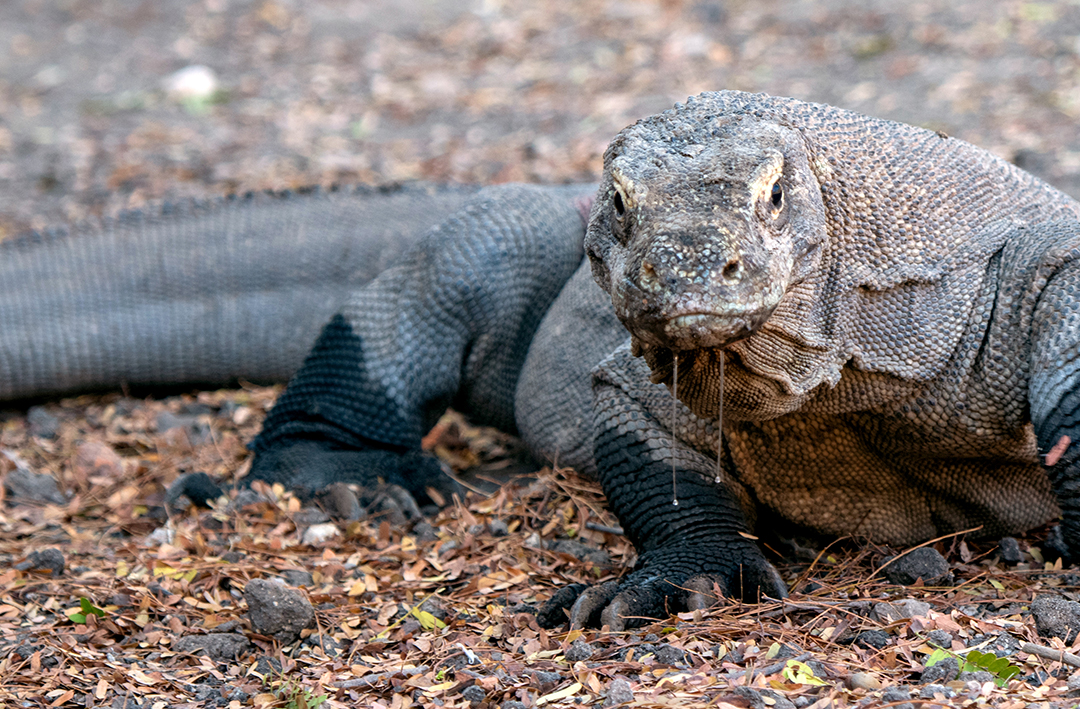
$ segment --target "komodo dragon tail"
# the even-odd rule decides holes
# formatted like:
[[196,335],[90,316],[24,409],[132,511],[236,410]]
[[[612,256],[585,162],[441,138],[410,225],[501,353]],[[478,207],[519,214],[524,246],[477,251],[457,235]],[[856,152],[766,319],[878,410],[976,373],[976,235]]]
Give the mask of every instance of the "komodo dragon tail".
[[22,399],[132,385],[223,384],[234,380],[285,381],[299,367],[321,328],[351,292],[391,264],[423,233],[462,205],[477,189],[469,187],[441,188],[417,185],[390,189],[349,189],[285,195],[262,194],[128,215],[94,227],[25,235],[0,243],[0,400]]

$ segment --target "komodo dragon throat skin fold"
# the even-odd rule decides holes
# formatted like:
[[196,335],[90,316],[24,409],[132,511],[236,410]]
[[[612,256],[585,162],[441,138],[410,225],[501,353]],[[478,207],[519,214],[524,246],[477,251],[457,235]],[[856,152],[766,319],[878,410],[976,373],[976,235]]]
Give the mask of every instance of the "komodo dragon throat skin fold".
[[[713,586],[742,599],[784,595],[785,586],[751,537],[757,529],[788,529],[907,545],[977,526],[988,536],[1016,533],[1058,519],[1058,547],[1068,557],[1080,548],[1080,452],[1058,441],[1080,441],[1080,203],[983,150],[939,133],[796,100],[726,91],[699,96],[621,131],[605,154],[600,188],[509,185],[476,190],[318,196],[147,220],[143,226],[112,226],[84,243],[131,232],[131,253],[166,254],[149,262],[174,270],[164,242],[183,238],[234,245],[253,263],[283,275],[307,268],[319,283],[318,263],[298,265],[263,247],[250,225],[306,243],[325,231],[346,252],[358,252],[400,223],[395,240],[407,243],[374,278],[349,280],[314,313],[328,323],[254,442],[253,477],[314,490],[342,479],[366,484],[379,476],[422,496],[426,487],[448,484],[437,463],[420,452],[420,437],[447,404],[519,434],[534,452],[597,477],[639,556],[635,568],[619,582],[561,591],[540,615],[543,623],[599,624],[622,629],[631,619],[704,605]],[[241,317],[219,322],[218,284],[210,276],[197,298],[180,286],[161,295],[157,317],[134,306],[111,316],[112,345],[138,359],[143,341],[123,333],[163,331],[174,325],[160,312],[198,312],[199,341],[236,341],[235,322],[247,328],[252,367],[300,334],[252,294]],[[18,287],[0,303],[1,384],[32,380],[42,387],[101,339],[65,349],[79,325],[80,302],[39,306]],[[43,263],[41,292],[48,293],[48,264],[71,261],[74,239],[2,248],[4,269]],[[178,379],[202,378],[191,347],[175,363]],[[668,391],[678,353],[678,400]],[[595,193],[587,226],[578,207]],[[1054,465],[1043,466],[1039,454],[1054,449]],[[124,318],[146,315],[138,331]],[[246,376],[242,368],[205,375]],[[134,267],[131,284],[147,282]]]

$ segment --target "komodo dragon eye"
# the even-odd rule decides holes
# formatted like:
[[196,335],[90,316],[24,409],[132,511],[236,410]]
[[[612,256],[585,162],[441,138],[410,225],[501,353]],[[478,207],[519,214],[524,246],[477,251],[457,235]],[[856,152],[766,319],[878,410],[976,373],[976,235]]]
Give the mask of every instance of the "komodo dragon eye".
[[775,209],[779,210],[783,203],[783,190],[778,179],[773,185],[771,189],[771,203]]

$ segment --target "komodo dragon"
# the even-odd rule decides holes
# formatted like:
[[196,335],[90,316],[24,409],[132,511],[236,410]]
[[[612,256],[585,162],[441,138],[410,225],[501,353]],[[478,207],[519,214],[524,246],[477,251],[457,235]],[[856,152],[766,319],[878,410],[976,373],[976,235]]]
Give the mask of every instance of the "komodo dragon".
[[[419,233],[392,266],[354,292],[331,319],[255,439],[252,477],[313,489],[342,479],[367,483],[378,475],[419,495],[442,480],[437,462],[420,454],[419,438],[448,404],[519,434],[534,451],[597,477],[640,557],[634,571],[618,582],[557,595],[576,624],[625,625],[625,618],[701,604],[714,582],[732,596],[784,595],[784,585],[750,536],[756,526],[774,525],[905,545],[979,525],[986,536],[1018,532],[1059,518],[1057,545],[1066,556],[1080,545],[1078,466],[1080,302],[1080,204],[983,150],[937,133],[816,104],[733,91],[702,95],[623,130],[611,143],[583,242],[582,206],[592,188],[505,186],[476,191],[321,197],[225,207],[106,231],[149,238],[152,265],[124,275],[123,289],[144,288],[166,270],[169,280],[155,296],[167,312],[142,313],[138,297],[125,314],[86,318],[85,291],[56,293],[51,305],[25,304],[21,330],[0,303],[0,370],[7,397],[118,381],[207,380],[282,372],[250,365],[310,336],[303,329],[349,288],[363,229],[406,220],[390,239]],[[285,273],[327,293],[295,305],[287,295],[263,308],[257,286],[246,311],[218,298],[217,261],[239,258],[269,272],[269,291]],[[62,239],[4,249],[4,257],[42,258],[38,278],[60,261],[82,268]],[[325,276],[329,252],[305,259],[306,248],[325,235],[344,253],[336,280]],[[301,248],[283,261],[266,263],[265,229],[279,241],[295,232]],[[177,266],[166,242],[182,238],[207,250]],[[200,339],[160,346],[162,329],[203,328]],[[144,369],[100,374],[104,358]],[[25,276],[5,265],[4,284]]]

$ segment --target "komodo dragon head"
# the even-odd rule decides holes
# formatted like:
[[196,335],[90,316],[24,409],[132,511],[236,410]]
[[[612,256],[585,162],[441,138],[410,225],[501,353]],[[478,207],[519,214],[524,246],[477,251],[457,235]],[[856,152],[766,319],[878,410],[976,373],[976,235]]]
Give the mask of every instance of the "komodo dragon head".
[[591,214],[585,242],[595,279],[612,299],[616,313],[633,336],[636,353],[646,355],[657,382],[668,380],[672,351],[680,352],[680,366],[694,352],[715,350],[752,335],[767,321],[789,287],[816,269],[827,227],[819,186],[810,168],[807,146],[799,131],[774,119],[743,111],[723,111],[725,94],[707,94],[629,127],[616,136],[606,152],[604,176]]

